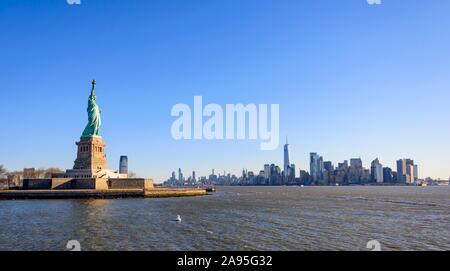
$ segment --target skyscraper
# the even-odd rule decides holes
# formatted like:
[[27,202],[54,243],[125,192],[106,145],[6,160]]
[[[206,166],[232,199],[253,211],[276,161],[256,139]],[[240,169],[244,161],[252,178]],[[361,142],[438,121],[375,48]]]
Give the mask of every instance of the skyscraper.
[[184,181],[183,175],[181,169],[182,168],[179,168],[178,173],[178,180],[180,184],[185,182]]
[[413,177],[414,182],[418,182],[419,178],[418,173],[418,165],[415,164],[414,166]]
[[399,159],[401,160],[397,160],[397,182],[400,183],[406,183],[406,167],[407,167],[406,163],[406,159]]
[[209,179],[211,183],[217,183],[218,179],[218,177],[219,176],[215,175],[215,171],[213,168],[210,176],[209,174]]
[[414,170],[415,172],[414,168],[415,168],[414,164],[407,164],[407,168],[406,181],[408,184],[412,184],[414,181]]
[[324,164],[324,168],[325,170],[330,172],[334,170],[334,167],[332,162],[330,161],[325,161]]
[[289,170],[290,172],[290,159],[289,150],[289,146],[288,141],[286,136],[286,144],[284,146],[284,177],[286,177],[290,175]]
[[383,173],[383,167],[378,158],[376,158],[371,164],[371,181],[378,183],[383,183],[384,178]]
[[265,164],[264,167],[264,177],[265,179],[269,179],[270,177],[270,173],[271,171],[270,166],[269,164]]
[[347,170],[349,166],[348,165],[348,161],[346,160],[342,163],[338,163],[338,169],[341,170]]
[[335,177],[334,166],[332,162],[330,161],[325,161],[324,164],[324,184],[329,184],[334,182],[335,181]]
[[350,159],[350,167],[349,167],[347,176],[348,178],[348,182],[351,184],[359,184],[367,182],[370,178],[370,170],[365,170],[363,166],[363,163],[361,158],[354,158]]
[[353,158],[351,159],[350,160],[350,167],[354,168],[355,169],[362,169],[363,167],[362,159],[360,158]]
[[384,168],[383,169],[383,182],[388,183],[392,183],[393,181],[393,173],[391,168],[387,167],[386,167]]
[[291,164],[289,168],[289,178],[291,181],[295,179],[296,175],[295,177],[296,173],[296,169],[295,164]]
[[316,153],[310,153],[310,173],[313,181],[315,182],[323,180],[323,171],[324,167],[323,162],[323,157],[320,156]]
[[128,157],[126,156],[121,156],[120,158],[119,173],[122,174],[128,174]]
[[397,179],[399,183],[406,183],[410,184],[418,181],[418,166],[414,164],[414,160],[408,159],[401,159],[397,161]]

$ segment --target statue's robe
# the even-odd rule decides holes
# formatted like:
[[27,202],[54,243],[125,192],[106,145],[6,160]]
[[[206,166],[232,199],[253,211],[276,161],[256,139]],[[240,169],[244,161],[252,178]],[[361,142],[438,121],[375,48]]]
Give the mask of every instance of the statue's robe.
[[88,123],[84,131],[82,136],[84,137],[99,136],[100,134],[99,132],[101,124],[101,120],[100,109],[96,102],[96,97],[94,92],[93,90],[89,98],[87,111],[88,113]]

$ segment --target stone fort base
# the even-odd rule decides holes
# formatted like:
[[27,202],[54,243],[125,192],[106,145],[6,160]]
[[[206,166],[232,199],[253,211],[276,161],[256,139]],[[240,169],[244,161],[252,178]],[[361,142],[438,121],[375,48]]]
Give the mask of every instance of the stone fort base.
[[85,190],[98,190],[121,189],[154,189],[153,179],[133,178],[122,178],[118,179],[108,178],[110,179],[102,178],[90,178],[86,179],[68,178],[50,178],[48,179],[24,179],[23,182],[22,190],[78,190],[76,189]]

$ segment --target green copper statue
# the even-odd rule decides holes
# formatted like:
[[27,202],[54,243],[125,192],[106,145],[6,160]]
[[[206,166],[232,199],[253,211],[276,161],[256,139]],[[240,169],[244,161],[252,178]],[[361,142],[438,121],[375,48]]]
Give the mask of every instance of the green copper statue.
[[88,112],[88,123],[82,135],[83,138],[88,137],[100,137],[100,133],[99,132],[101,124],[101,111],[99,107],[96,102],[95,88],[96,82],[94,79],[92,82],[92,88],[91,93],[89,97],[87,112]]

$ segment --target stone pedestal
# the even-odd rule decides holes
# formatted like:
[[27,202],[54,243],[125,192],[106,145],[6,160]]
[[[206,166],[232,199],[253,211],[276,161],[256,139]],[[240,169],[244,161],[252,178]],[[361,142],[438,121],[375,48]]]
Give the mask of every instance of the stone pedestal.
[[52,178],[73,178],[80,179],[103,178],[127,178],[129,174],[121,174],[115,171],[108,169],[105,151],[105,144],[101,137],[91,136],[93,137],[83,137],[75,144],[78,146],[77,157],[75,161],[73,169],[69,169],[64,173],[57,173],[52,175]]
[[100,137],[90,137],[86,138],[81,138],[79,142],[75,143],[78,147],[77,158],[74,165],[73,170],[84,170],[93,172],[97,172],[101,170],[107,169],[107,163],[105,151],[105,144]]

